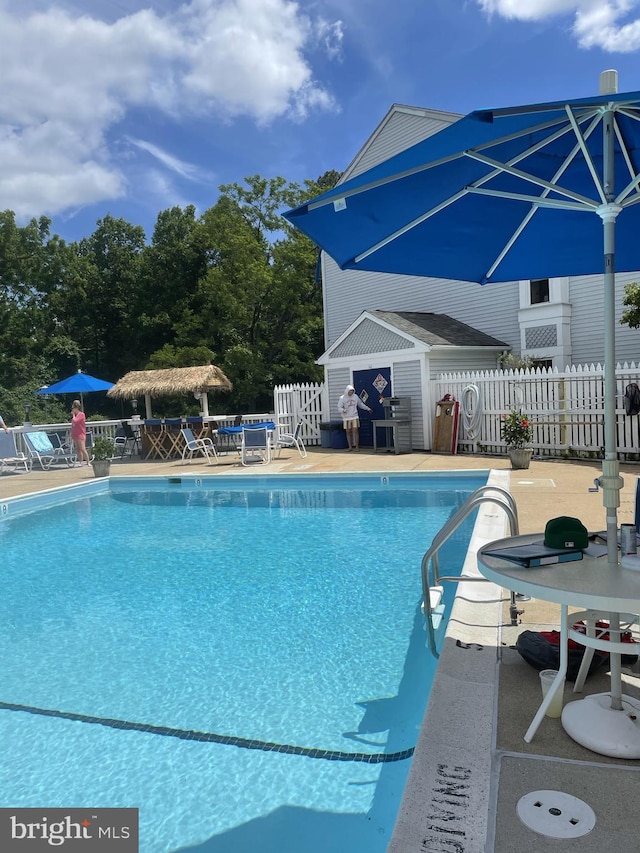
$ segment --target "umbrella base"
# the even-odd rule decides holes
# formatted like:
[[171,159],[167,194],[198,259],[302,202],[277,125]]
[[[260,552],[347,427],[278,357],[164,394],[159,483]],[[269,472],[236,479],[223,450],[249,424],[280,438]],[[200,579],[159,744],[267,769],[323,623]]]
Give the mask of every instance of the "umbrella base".
[[630,759],[640,758],[640,700],[622,694],[622,711],[616,711],[611,708],[611,697],[609,693],[601,693],[588,696],[583,699],[568,703],[562,711],[562,725],[572,739],[594,752],[607,756]]

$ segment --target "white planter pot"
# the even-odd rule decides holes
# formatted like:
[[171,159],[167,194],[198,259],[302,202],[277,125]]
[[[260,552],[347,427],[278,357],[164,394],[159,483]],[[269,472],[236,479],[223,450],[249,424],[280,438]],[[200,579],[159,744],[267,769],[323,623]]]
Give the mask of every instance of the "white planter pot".
[[508,454],[511,461],[511,465],[512,469],[529,469],[532,453],[532,448],[508,448]]
[[94,476],[99,477],[104,477],[109,476],[110,472],[111,460],[95,460],[91,463],[93,467],[94,472]]

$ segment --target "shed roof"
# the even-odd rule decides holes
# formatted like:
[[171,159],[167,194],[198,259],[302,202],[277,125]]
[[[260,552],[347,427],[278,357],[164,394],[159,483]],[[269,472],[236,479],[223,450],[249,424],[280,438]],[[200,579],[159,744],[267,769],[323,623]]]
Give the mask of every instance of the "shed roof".
[[107,393],[108,397],[119,399],[131,399],[144,395],[155,397],[176,394],[201,393],[215,389],[227,391],[232,390],[233,386],[231,382],[219,368],[213,365],[141,371],[131,371],[121,378],[116,383]]
[[426,312],[395,312],[374,310],[369,312],[373,316],[393,326],[399,330],[430,346],[489,347],[510,348],[510,345],[446,315]]

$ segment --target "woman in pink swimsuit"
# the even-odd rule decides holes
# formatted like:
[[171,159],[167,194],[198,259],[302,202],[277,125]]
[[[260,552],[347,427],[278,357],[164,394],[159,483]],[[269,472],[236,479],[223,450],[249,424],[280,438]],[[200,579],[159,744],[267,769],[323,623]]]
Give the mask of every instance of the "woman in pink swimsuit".
[[86,439],[86,421],[84,412],[82,410],[80,401],[74,400],[72,404],[71,438],[75,448],[79,463],[88,465],[90,461],[85,445]]

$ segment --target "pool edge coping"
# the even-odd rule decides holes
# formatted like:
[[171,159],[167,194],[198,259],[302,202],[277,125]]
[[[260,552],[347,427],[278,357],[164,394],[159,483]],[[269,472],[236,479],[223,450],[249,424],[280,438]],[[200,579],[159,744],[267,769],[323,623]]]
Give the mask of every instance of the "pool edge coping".
[[[504,592],[492,583],[461,582],[458,587],[409,774],[388,848],[388,853],[405,853],[410,850],[483,851],[490,831],[492,792],[492,757],[497,720],[497,692],[499,636]],[[480,505],[463,570],[465,574],[480,577],[476,556],[478,549],[488,542],[506,535],[508,517],[491,502]],[[491,470],[488,484],[509,488],[509,470]]]

